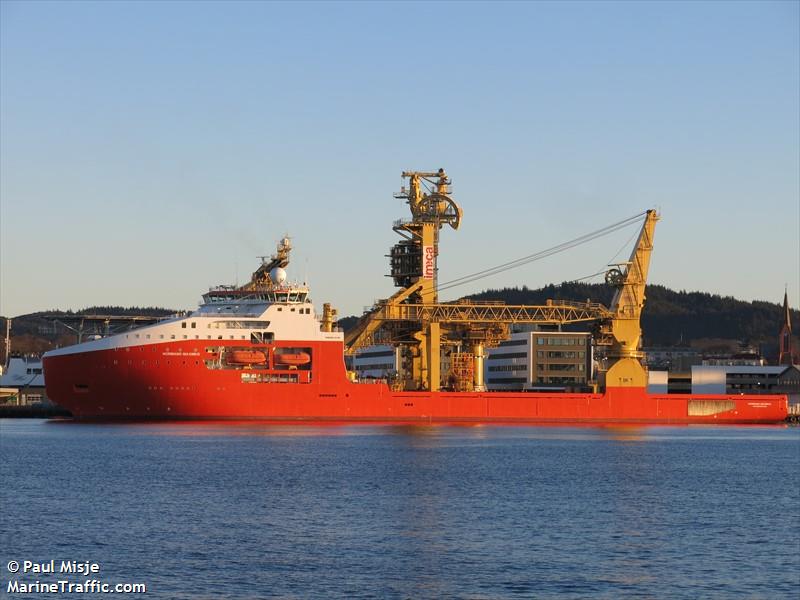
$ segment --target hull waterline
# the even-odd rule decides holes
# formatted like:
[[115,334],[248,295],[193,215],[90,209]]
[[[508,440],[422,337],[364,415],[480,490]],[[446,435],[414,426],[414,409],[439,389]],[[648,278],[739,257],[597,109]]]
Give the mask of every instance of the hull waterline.
[[[281,341],[282,346],[303,347],[313,359],[302,369],[273,362],[273,370],[236,365],[216,369],[215,357],[225,354],[225,346],[235,347],[237,342],[219,342],[209,349],[206,342],[190,340],[160,344],[137,345],[44,357],[48,397],[81,419],[260,419],[280,421],[412,422],[553,423],[699,424],[777,423],[787,416],[787,397],[778,395],[702,395],[648,394],[644,388],[609,388],[603,393],[481,392],[397,392],[382,383],[353,383],[346,378],[341,341]],[[258,349],[269,354],[272,348],[268,345]]]

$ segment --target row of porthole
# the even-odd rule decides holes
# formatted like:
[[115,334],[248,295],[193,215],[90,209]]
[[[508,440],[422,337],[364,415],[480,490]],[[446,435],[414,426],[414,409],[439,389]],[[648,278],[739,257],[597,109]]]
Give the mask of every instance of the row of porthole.
[[[98,368],[105,368],[108,366],[103,363],[99,363],[95,365]],[[159,366],[159,360],[153,361],[153,366]],[[133,360],[128,360],[126,364],[133,366]],[[142,360],[141,365],[145,366],[148,364],[147,361]],[[114,365],[119,365],[118,360],[113,360],[112,363]],[[171,361],[165,361],[165,365],[171,365]],[[182,365],[187,365],[186,361],[182,361]],[[194,361],[197,366],[200,361]]]
[[[228,320],[226,321],[213,321],[206,324],[208,329],[268,329],[270,322],[268,321]],[[181,328],[186,330],[186,322],[181,322]],[[191,322],[191,327],[189,328],[196,329],[196,322]]]
[[[147,366],[148,362],[142,359],[141,364],[143,366]],[[159,361],[157,361],[159,360],[153,361],[153,366],[159,366]],[[199,365],[199,361],[195,359],[194,363],[195,365]],[[171,365],[171,361],[165,361],[166,366],[167,365]],[[133,361],[129,360],[127,365],[132,365]],[[181,365],[186,365],[187,363],[186,361],[182,361]]]
[[[189,386],[169,386],[167,389],[170,391],[191,391],[193,388]],[[154,386],[147,386],[148,391],[164,391],[165,389],[164,387]]]
[[[154,360],[154,366],[159,366],[159,360]],[[118,360],[114,359],[112,362],[113,365],[118,365]],[[133,361],[128,359],[127,364],[133,366]],[[171,361],[166,359],[165,364],[167,365],[171,365]],[[148,363],[145,361],[141,361],[142,366]],[[100,368],[105,368],[104,364],[100,363]],[[199,361],[194,361],[196,365],[199,365]],[[185,359],[181,364],[186,365]]]
[[[175,334],[171,334],[169,339],[173,340],[177,339]],[[183,335],[182,338],[183,340],[190,339],[188,335]],[[213,335],[209,334],[206,337],[206,339],[213,339]],[[161,334],[158,339],[165,339],[165,334]],[[193,339],[201,339],[200,335],[195,335]],[[236,339],[234,335],[230,335],[229,338],[230,340]],[[224,339],[224,336],[218,335],[216,339]],[[146,334],[145,339],[149,339],[151,338],[150,334]],[[241,335],[239,339],[247,339],[245,335]],[[136,339],[140,338],[140,334],[134,334]],[[130,337],[126,333],[126,338]]]

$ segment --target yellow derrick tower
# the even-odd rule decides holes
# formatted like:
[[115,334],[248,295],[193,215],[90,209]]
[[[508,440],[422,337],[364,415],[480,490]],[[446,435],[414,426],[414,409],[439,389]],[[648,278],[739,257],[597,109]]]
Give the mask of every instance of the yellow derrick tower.
[[[437,286],[437,266],[439,231],[445,223],[458,230],[462,214],[461,209],[449,195],[450,182],[443,168],[435,172],[402,172],[402,178],[410,181],[407,189],[404,185],[400,192],[395,194],[395,198],[407,200],[412,216],[412,220],[400,220],[394,223],[393,230],[405,238],[391,249],[391,274],[396,287],[407,288],[418,282],[415,291],[406,299],[425,304],[434,304],[438,301]],[[423,181],[432,186],[432,191],[426,192],[423,188]]]
[[[395,198],[406,200],[412,216],[412,220],[400,220],[394,223],[393,229],[404,239],[391,248],[390,254],[391,276],[396,287],[402,288],[400,303],[428,306],[435,305],[438,301],[437,281],[438,277],[439,232],[446,223],[457,231],[461,220],[462,210],[449,195],[450,182],[443,168],[435,172],[404,171],[400,177],[408,180],[408,187],[402,186],[400,192],[395,194]],[[438,322],[429,321],[424,323],[419,331],[412,331],[405,327],[405,336],[417,342],[410,341],[410,387],[415,388],[439,389],[440,374],[441,328]],[[425,184],[431,187],[427,192],[424,188]]]
[[[483,374],[484,350],[509,337],[509,325],[526,323],[557,325],[580,322],[601,321],[601,338],[598,343],[610,345],[610,366],[607,379],[609,386],[642,387],[646,385],[646,372],[641,362],[639,320],[644,300],[644,291],[657,214],[648,210],[638,242],[629,262],[614,267],[607,276],[607,281],[618,288],[611,309],[593,302],[549,301],[544,305],[507,305],[501,302],[467,302],[439,303],[437,290],[439,233],[445,223],[458,230],[463,212],[450,195],[450,182],[443,168],[435,172],[404,171],[401,176],[408,181],[394,197],[407,201],[412,219],[395,221],[393,228],[403,239],[390,249],[390,275],[399,291],[390,298],[377,302],[345,336],[346,353],[353,354],[358,348],[378,343],[386,343],[401,347],[404,360],[403,379],[397,385],[406,390],[439,390],[444,382],[448,389],[463,391],[484,391]],[[336,312],[326,304],[323,317],[323,328],[330,330]],[[450,358],[450,369],[443,374],[440,367],[443,347]]]

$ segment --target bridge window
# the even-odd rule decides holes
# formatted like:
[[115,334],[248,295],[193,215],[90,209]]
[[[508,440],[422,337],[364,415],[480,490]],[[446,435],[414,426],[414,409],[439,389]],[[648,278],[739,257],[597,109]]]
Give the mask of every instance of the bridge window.
[[270,343],[274,337],[274,333],[264,332],[252,332],[250,338],[250,342],[253,344],[263,344]]
[[494,353],[490,354],[487,358],[489,360],[497,360],[517,358],[527,358],[527,352],[513,352],[511,353]]
[[271,321],[264,321],[226,320],[224,321],[215,321],[209,324],[208,327],[216,329],[265,329],[269,327]]

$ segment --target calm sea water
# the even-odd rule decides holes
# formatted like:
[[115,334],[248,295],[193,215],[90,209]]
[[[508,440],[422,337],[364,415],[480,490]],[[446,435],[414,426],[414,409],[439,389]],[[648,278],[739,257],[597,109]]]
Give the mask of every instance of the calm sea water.
[[248,423],[87,424],[23,420],[0,422],[2,521],[0,528],[0,581],[5,595],[9,579],[54,581],[64,576],[8,574],[7,561],[89,560],[100,564],[102,582],[146,582],[147,597],[170,598],[527,598],[644,597],[667,598],[797,598],[800,591],[800,429],[756,427],[722,428],[638,428],[309,426]]

